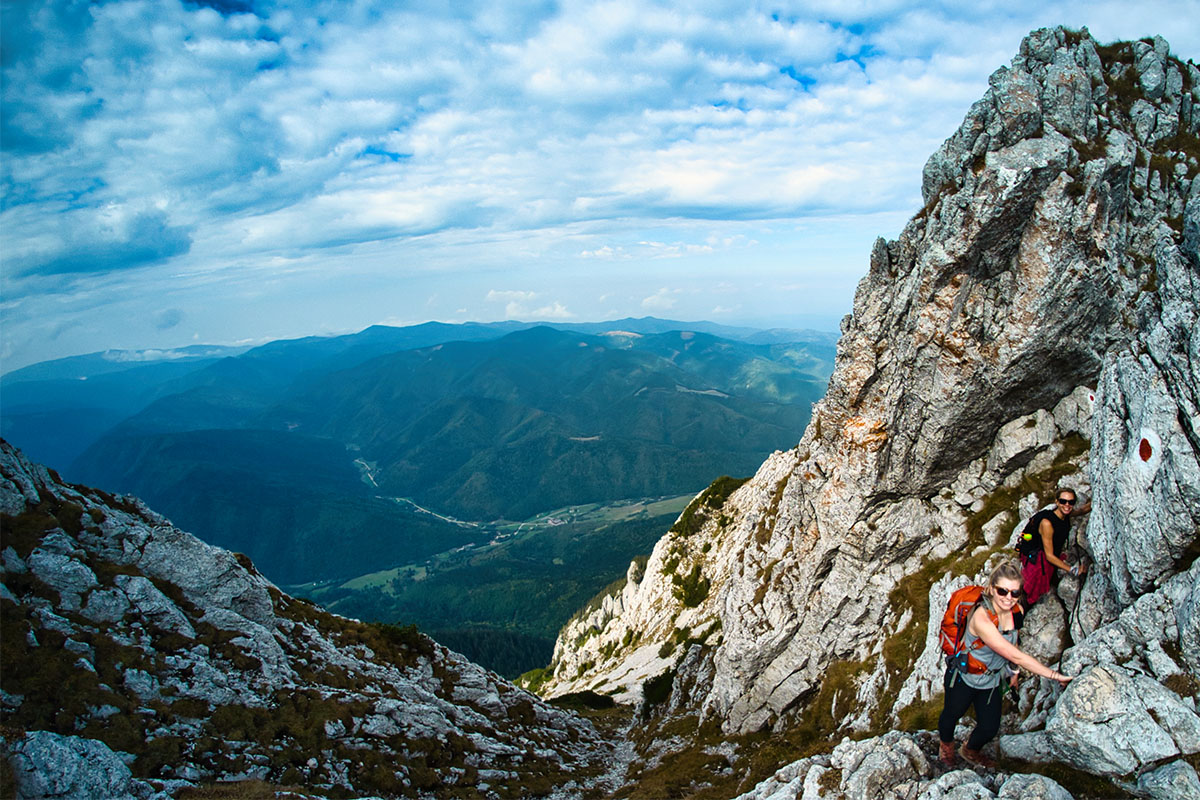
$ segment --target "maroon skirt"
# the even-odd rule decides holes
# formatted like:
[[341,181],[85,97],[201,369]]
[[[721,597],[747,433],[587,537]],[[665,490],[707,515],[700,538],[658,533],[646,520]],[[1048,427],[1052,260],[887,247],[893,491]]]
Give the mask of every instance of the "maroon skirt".
[[1055,570],[1055,566],[1048,562],[1044,552],[1038,552],[1032,559],[1023,561],[1022,573],[1024,594],[1028,605],[1032,605],[1043,595],[1049,591],[1051,577]]

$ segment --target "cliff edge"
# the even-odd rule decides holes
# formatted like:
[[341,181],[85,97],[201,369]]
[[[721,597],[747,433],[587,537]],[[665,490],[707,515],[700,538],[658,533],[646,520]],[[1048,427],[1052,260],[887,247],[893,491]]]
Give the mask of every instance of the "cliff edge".
[[564,628],[539,690],[546,696],[587,689],[639,704],[645,765],[664,764],[683,719],[716,740],[743,742],[722,756],[730,770],[744,769],[755,735],[774,731],[801,750],[892,730],[929,728],[939,706],[941,662],[930,619],[941,614],[951,589],[975,580],[1010,549],[1015,529],[1062,485],[1071,485],[1094,505],[1077,543],[1095,563],[1084,583],[1067,577],[1031,622],[1025,641],[1078,676],[1064,694],[1027,680],[1007,752],[1138,786],[1157,770],[1184,771],[1200,748],[1195,702],[1200,666],[1200,591],[1197,587],[1200,519],[1200,70],[1173,57],[1163,38],[1102,46],[1087,33],[1058,28],[1034,31],[923,170],[924,204],[896,241],[877,240],[842,334],[829,390],[796,448],[772,455],[749,482],[719,481],[695,500],[649,558]]

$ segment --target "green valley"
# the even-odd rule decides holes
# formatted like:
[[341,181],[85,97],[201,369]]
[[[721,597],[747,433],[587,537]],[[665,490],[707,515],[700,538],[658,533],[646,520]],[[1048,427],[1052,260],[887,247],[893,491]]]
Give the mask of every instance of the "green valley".
[[267,578],[348,616],[416,624],[484,665],[513,676],[547,661],[554,636],[575,610],[625,571],[632,557],[647,553],[691,497],[719,475],[749,475],[774,450],[791,447],[799,439],[832,371],[836,336],[818,332],[740,329],[646,318],[550,326],[513,323],[372,327],[356,334],[272,342],[246,351],[199,348],[180,357],[149,352],[108,353],[41,364],[4,376],[3,428],[17,446],[42,454],[66,479],[138,496],[175,524],[218,546],[247,554]]
[[524,522],[484,526],[491,539],[481,544],[468,543],[424,559],[344,580],[312,582],[286,587],[290,593],[306,597],[336,613],[368,620],[390,620],[416,624],[440,642],[511,678],[549,662],[556,634],[567,619],[608,584],[623,577],[633,557],[647,553],[693,497],[681,496],[569,507],[540,514]]

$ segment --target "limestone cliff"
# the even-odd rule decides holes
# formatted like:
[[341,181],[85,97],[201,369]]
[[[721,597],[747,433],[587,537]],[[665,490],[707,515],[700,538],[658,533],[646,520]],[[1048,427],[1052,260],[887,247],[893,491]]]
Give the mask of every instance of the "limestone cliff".
[[[924,205],[895,241],[877,241],[842,334],[830,387],[796,449],[772,455],[748,483],[718,482],[693,503],[643,566],[632,564],[627,581],[581,613],[561,632],[543,695],[590,689],[641,703],[652,743],[643,748],[650,766],[667,753],[669,720],[688,718],[731,739],[761,730],[809,730],[809,739],[914,724],[941,686],[931,616],[940,614],[950,590],[972,579],[1009,548],[1015,527],[1068,483],[1094,504],[1080,541],[1095,564],[1082,588],[1069,577],[1039,611],[1049,661],[1074,642],[1064,662],[1081,676],[1064,695],[1030,682],[1021,701],[1027,732],[1050,739],[1042,753],[1086,772],[1118,777],[1133,787],[1154,769],[1191,770],[1179,756],[1197,753],[1195,689],[1200,670],[1200,599],[1195,561],[1200,525],[1200,70],[1173,57],[1162,38],[1101,47],[1084,31],[1034,31],[923,170]],[[1101,759],[1093,748],[1119,709],[1156,745]],[[1141,676],[1183,675],[1150,710],[1131,711],[1118,700],[1146,695]]]
[[65,484],[0,440],[0,508],[3,533],[0,602],[3,647],[0,746],[5,755],[0,797],[174,797],[184,789],[222,782],[256,780],[270,786],[303,789],[306,797],[439,796],[462,790],[488,797],[523,797],[556,789],[571,797],[600,776],[608,749],[590,723],[547,704],[409,629],[367,624],[333,615],[278,591],[244,557],[204,544],[133,500]]

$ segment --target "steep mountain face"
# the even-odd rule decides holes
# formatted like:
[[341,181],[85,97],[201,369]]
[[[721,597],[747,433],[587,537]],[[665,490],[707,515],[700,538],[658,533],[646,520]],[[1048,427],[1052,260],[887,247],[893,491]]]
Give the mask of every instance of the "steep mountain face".
[[[924,168],[924,206],[895,241],[877,241],[843,333],[830,386],[797,448],[772,455],[745,486],[720,481],[694,502],[643,567],[631,566],[627,582],[583,611],[562,633],[540,691],[546,696],[587,688],[643,702],[647,764],[662,763],[670,733],[686,720],[730,739],[768,729],[808,744],[847,732],[878,733],[898,725],[929,728],[939,706],[941,667],[931,617],[941,614],[951,589],[974,579],[1009,550],[1014,529],[1066,483],[1094,504],[1081,541],[1095,563],[1084,584],[1067,577],[1025,636],[1045,631],[1049,661],[1072,642],[1063,663],[1078,677],[1063,694],[1028,683],[1021,700],[1024,739],[1011,738],[1011,753],[1147,786],[1171,785],[1163,771],[1194,771],[1181,757],[1200,751],[1195,697],[1200,668],[1200,466],[1200,135],[1200,70],[1171,57],[1162,38],[1100,47],[1087,33],[1055,29],[1035,32]],[[805,787],[838,762],[799,762],[785,783]],[[846,779],[867,753],[858,748],[821,782]],[[920,780],[922,768],[915,757],[886,780]],[[726,759],[736,768],[743,754],[731,750]]]
[[301,789],[315,797],[444,795],[468,788],[493,796],[523,797],[556,789],[571,794],[600,779],[609,750],[590,723],[524,692],[410,629],[361,624],[284,595],[257,572],[245,557],[212,547],[173,527],[137,501],[65,484],[0,440],[0,559],[3,660],[0,694],[0,749],[4,754],[0,793],[3,797],[172,797],[189,787],[234,780]]

